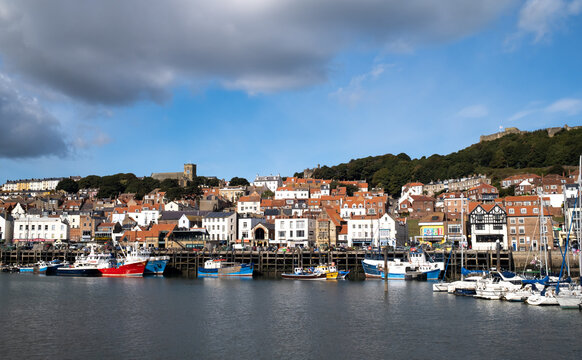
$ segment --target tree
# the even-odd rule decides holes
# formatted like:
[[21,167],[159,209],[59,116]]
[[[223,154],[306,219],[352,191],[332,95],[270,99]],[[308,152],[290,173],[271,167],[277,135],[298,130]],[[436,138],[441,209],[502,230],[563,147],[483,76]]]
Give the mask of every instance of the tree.
[[68,193],[73,194],[77,193],[79,189],[79,184],[73,180],[69,178],[68,178],[61,180],[58,184],[55,190],[62,190]]
[[269,199],[273,198],[275,194],[270,190],[266,190],[261,194],[261,198],[264,199]]
[[248,186],[250,185],[247,179],[244,178],[234,177],[230,180],[229,185],[230,186]]
[[78,184],[80,189],[99,188],[101,184],[101,177],[94,175],[90,175],[88,176],[83,178],[79,180]]

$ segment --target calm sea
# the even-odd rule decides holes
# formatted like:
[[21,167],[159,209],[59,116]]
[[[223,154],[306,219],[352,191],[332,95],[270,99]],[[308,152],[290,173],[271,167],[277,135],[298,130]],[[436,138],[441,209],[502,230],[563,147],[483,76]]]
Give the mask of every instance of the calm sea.
[[349,359],[439,359],[480,358],[549,359],[578,358],[582,352],[582,313],[562,310],[558,307],[543,308],[514,303],[473,299],[432,292],[431,282],[390,282],[386,295],[383,281],[308,282],[304,281],[164,278],[127,279],[50,277],[24,274],[0,274],[0,359]]

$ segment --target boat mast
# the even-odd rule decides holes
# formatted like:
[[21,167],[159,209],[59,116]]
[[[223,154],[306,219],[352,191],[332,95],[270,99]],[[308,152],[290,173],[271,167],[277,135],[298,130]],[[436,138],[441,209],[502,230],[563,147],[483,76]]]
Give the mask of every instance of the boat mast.
[[[543,242],[543,223],[545,222],[543,208],[543,193],[539,195],[540,207],[540,215],[539,220],[540,224],[539,229],[540,235],[538,244],[540,251],[540,260],[541,258],[541,246]],[[548,273],[548,268],[547,247],[547,242],[544,246],[544,260],[545,264],[546,276]]]
[[[581,207],[579,201],[580,201],[582,182],[582,156],[581,154],[579,161],[578,189],[578,206],[577,217],[578,227],[576,232],[578,243],[579,265],[579,278],[582,279],[582,244],[581,239],[582,227],[581,229],[582,223],[582,215],[580,211]],[[581,285],[582,284],[582,280],[580,280]],[[576,211],[576,209],[573,210]]]
[[461,281],[465,280],[465,276],[463,274],[463,248],[465,245],[465,232],[463,229],[465,225],[464,216],[465,218],[465,205],[463,199],[463,194],[461,191]]

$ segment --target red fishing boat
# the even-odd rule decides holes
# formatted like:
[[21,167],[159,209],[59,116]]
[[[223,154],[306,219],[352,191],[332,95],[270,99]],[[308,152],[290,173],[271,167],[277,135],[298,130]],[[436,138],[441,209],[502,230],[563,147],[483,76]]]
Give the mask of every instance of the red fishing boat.
[[119,258],[113,259],[109,262],[109,266],[99,269],[103,277],[142,277],[148,260],[139,259],[131,260],[126,258]]

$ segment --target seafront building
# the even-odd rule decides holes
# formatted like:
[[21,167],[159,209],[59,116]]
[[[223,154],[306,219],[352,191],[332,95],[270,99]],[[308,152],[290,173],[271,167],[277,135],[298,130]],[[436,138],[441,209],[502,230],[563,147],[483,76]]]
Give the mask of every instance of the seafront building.
[[[44,194],[30,193],[14,195],[15,181],[8,182],[0,199],[0,237],[5,244],[49,243],[57,241],[105,243],[114,240],[125,242],[138,241],[152,247],[186,249],[212,248],[222,246],[237,248],[252,247],[355,247],[400,246],[418,244],[433,247],[459,246],[461,239],[461,228],[470,247],[482,250],[494,250],[498,239],[502,248],[522,252],[562,244],[567,235],[563,224],[579,218],[579,205],[573,206],[577,190],[574,179],[555,175],[536,178],[530,174],[507,178],[504,186],[513,186],[516,196],[499,197],[499,190],[490,184],[490,179],[482,175],[429,183],[411,182],[404,185],[400,198],[392,199],[380,189],[371,189],[365,181],[336,181],[332,187],[332,180],[275,176],[257,177],[251,186],[226,186],[204,187],[198,199],[179,199],[169,202],[164,191],[155,189],[139,200],[132,194],[122,194],[110,199],[97,199],[98,189],[81,190],[76,194],[53,192]],[[195,165],[186,163],[183,172],[151,174],[159,178],[180,180],[186,183],[195,176]],[[38,189],[38,185],[20,185],[20,189]],[[541,205],[538,194],[543,194]]]

